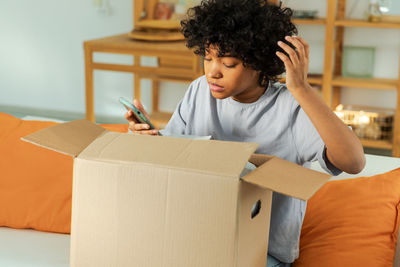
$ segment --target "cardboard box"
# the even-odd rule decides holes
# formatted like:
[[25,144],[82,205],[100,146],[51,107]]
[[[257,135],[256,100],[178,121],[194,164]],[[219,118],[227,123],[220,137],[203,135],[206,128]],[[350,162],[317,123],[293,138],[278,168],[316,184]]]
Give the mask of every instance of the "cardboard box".
[[[275,157],[253,154],[258,145],[254,143],[194,140],[168,137],[146,136],[110,132],[85,120],[78,120],[44,129],[23,138],[24,140],[74,157],[74,166],[70,266],[81,266],[196,267],[266,267],[272,190],[305,200],[310,197],[329,179],[328,175],[313,171]],[[240,174],[249,159],[259,168],[240,179]],[[258,213],[252,219],[252,208],[257,203],[261,204]]]

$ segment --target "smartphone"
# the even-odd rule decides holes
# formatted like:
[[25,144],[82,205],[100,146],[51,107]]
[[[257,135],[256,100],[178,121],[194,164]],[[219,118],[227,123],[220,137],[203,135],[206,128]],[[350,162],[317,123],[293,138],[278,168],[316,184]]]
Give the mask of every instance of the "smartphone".
[[156,128],[154,126],[147,117],[139,110],[129,101],[122,97],[121,98],[120,96],[119,101],[127,110],[131,110],[133,115],[138,123],[145,123],[149,125],[151,130]]

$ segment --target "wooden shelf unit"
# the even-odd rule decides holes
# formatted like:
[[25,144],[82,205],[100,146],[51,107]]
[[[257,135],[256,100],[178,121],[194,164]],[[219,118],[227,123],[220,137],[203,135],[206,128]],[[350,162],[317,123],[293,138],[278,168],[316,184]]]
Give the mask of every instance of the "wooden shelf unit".
[[[308,81],[310,85],[316,85],[321,86],[322,84],[322,74],[309,74],[307,78]],[[283,78],[279,79],[279,82],[284,83],[286,82],[286,80],[284,76]]]
[[393,145],[391,142],[382,140],[377,140],[361,139],[361,142],[364,147],[372,148],[376,148],[383,149],[391,150],[393,149]]
[[393,90],[397,92],[397,102],[395,116],[392,142],[380,140],[361,140],[364,147],[368,147],[375,148],[392,150],[392,156],[400,157],[400,70],[397,79],[374,78],[370,79],[353,78],[341,76],[342,68],[341,70],[343,52],[344,34],[346,27],[378,28],[385,29],[400,29],[400,23],[378,22],[370,22],[362,20],[352,19],[345,18],[346,4],[346,0],[327,0],[327,11],[325,27],[325,42],[324,67],[322,89],[322,94],[326,103],[334,109],[340,102],[340,98],[342,87],[352,87],[365,89],[388,90]]
[[400,69],[398,79],[373,78],[369,79],[344,77],[341,75],[342,69],[341,70],[343,52],[344,32],[346,27],[378,28],[385,29],[400,29],[400,23],[386,22],[371,22],[363,20],[345,18],[346,4],[346,0],[326,0],[327,6],[326,18],[308,19],[293,19],[293,22],[298,25],[325,25],[324,69],[323,74],[319,77],[309,75],[308,80],[312,85],[322,85],[321,94],[324,100],[331,108],[335,108],[340,102],[340,96],[342,87],[350,87],[366,89],[385,90],[392,90],[397,91],[397,102],[393,134],[393,141],[373,140],[360,139],[364,147],[392,150],[392,156],[400,157]]
[[354,78],[339,76],[334,76],[332,80],[332,85],[334,86],[351,87],[364,88],[373,89],[392,90],[396,90],[398,86],[398,80],[391,79],[377,78],[368,79],[366,78]]
[[319,18],[315,19],[294,19],[291,21],[295,24],[301,24],[318,25],[324,25],[326,24],[326,20],[323,18]]
[[309,74],[308,76],[308,80],[311,85],[319,85],[321,86],[323,82],[322,75],[323,74]]
[[350,19],[345,19],[341,20],[336,20],[334,23],[335,26],[355,27],[359,27],[376,28],[397,29],[400,29],[400,23],[379,22],[370,22],[362,20]]

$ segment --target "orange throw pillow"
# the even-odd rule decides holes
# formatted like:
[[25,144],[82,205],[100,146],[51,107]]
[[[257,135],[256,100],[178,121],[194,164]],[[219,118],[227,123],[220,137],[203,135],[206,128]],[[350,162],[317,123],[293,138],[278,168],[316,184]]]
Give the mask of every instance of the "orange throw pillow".
[[[32,228],[37,230],[64,233],[70,233],[72,186],[72,171],[73,161],[71,157],[36,146],[19,139],[24,136],[44,128],[52,126],[58,123],[43,121],[25,121],[4,113],[0,113],[0,225],[15,228]],[[127,132],[127,124],[121,125],[100,125],[105,128],[114,131]]]
[[398,229],[400,217],[400,168],[386,173],[370,177],[333,181],[327,183],[309,200],[300,238],[300,257],[292,266],[297,267],[335,267],[339,266],[348,267],[363,267],[367,266],[382,267],[392,266],[397,242]]

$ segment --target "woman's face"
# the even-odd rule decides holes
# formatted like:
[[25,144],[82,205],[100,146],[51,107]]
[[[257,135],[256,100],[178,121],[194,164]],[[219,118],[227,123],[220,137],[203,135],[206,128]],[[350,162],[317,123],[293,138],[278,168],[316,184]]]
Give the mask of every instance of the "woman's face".
[[211,45],[205,55],[204,60],[204,69],[211,93],[215,98],[220,99],[231,97],[235,100],[240,102],[247,103],[255,102],[265,91],[265,88],[259,85],[259,72],[249,67],[244,67],[242,60],[234,57],[230,57],[229,55],[221,57],[218,56],[218,49]]

